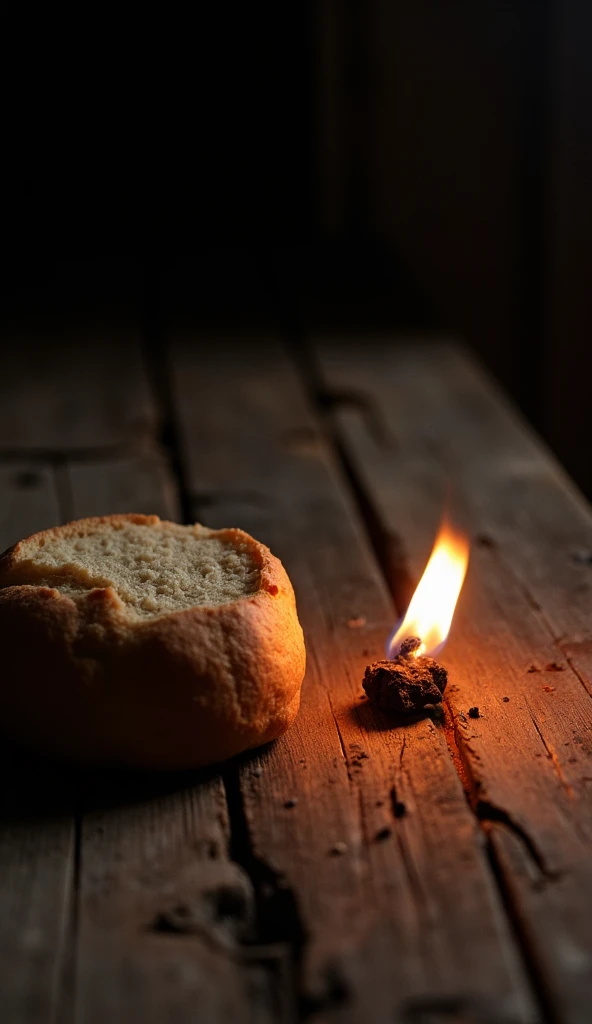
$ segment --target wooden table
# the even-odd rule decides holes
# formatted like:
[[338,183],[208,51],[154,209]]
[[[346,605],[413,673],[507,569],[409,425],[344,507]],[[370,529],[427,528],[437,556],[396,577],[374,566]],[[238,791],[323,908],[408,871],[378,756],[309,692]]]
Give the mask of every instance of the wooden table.
[[[295,586],[309,657],[297,724],[280,741],[210,772],[153,778],[86,773],[34,763],[5,750],[0,847],[0,1020],[6,1024],[126,1024],[306,1021],[357,1024],[515,1024],[534,1021],[588,1024],[592,1019],[592,535],[590,510],[569,480],[493,385],[457,345],[390,338],[312,338],[294,353],[273,332],[212,334],[169,323],[165,346],[142,344],[132,325],[118,332],[71,328],[53,351],[33,334],[12,337],[11,370],[0,384],[0,545],[68,518],[131,510],[214,525],[240,525],[270,545],[285,563]],[[361,697],[364,666],[383,653],[385,641],[427,558],[449,486],[473,537],[471,564],[443,661],[450,673],[444,726],[428,720],[393,727]]]

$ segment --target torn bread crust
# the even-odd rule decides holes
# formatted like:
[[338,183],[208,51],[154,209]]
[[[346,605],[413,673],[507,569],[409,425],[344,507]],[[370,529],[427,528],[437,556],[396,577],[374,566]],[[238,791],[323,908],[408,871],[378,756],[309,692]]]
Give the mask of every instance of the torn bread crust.
[[53,587],[75,599],[93,588],[114,588],[132,616],[154,615],[203,604],[212,605],[226,603],[259,590],[262,561],[258,543],[240,530],[212,531],[198,524],[189,527],[160,521],[157,517],[135,517],[113,516],[80,521],[36,535],[14,546],[0,561],[0,578],[4,585],[29,584]]
[[[0,727],[29,747],[66,757],[93,762],[160,768],[189,768],[220,760],[281,735],[297,713],[305,660],[304,645],[291,584],[280,562],[265,547],[239,529],[213,531],[201,526],[183,527],[151,517],[131,515],[87,519],[38,534],[14,546],[0,558],[0,642],[4,664],[0,689]],[[152,569],[151,586],[165,588],[152,608],[144,605],[144,581],[137,578],[145,563]],[[99,558],[96,540],[105,538],[110,555]],[[114,560],[126,548],[127,565]],[[139,556],[150,553],[148,564]]]

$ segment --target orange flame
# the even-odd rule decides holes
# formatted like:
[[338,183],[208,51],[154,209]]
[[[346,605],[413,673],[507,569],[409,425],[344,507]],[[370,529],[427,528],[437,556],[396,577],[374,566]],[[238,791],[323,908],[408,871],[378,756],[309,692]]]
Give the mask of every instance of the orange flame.
[[469,544],[466,536],[454,530],[445,520],[440,529],[427,565],[403,619],[387,642],[387,657],[392,658],[397,654],[402,640],[410,636],[418,637],[422,642],[421,647],[414,653],[432,655],[441,649],[448,637],[453,615],[466,573],[469,556]]

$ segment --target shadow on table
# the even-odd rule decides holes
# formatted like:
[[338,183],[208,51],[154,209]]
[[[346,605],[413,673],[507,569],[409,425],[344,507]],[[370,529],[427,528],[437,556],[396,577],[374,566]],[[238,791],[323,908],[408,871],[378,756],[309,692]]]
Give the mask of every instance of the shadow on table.
[[122,807],[164,798],[184,790],[207,784],[220,775],[220,766],[186,772],[138,772],[118,769],[104,770],[86,768],[36,757],[4,741],[0,755],[0,823],[21,822],[68,816],[80,812]]
[[[427,715],[419,715],[413,718],[401,719],[382,711],[374,706],[369,700],[365,701],[348,709],[345,713],[355,725],[369,732],[378,732],[391,731],[395,728],[403,728],[408,730],[418,727]],[[432,721],[438,726],[442,724],[439,719],[432,717]]]

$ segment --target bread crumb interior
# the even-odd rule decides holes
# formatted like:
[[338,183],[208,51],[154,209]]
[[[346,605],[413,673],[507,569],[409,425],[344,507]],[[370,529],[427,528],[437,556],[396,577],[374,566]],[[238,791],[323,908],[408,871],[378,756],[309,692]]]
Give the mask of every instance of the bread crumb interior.
[[256,551],[248,542],[234,542],[210,535],[201,526],[185,526],[164,522],[142,525],[132,522],[112,521],[91,526],[81,524],[78,532],[69,527],[41,538],[34,538],[23,546],[22,557],[33,576],[28,580],[21,578],[19,582],[51,586],[74,598],[96,587],[113,587],[132,615],[151,617],[199,605],[218,605],[234,601],[257,591],[260,583],[260,569]]

